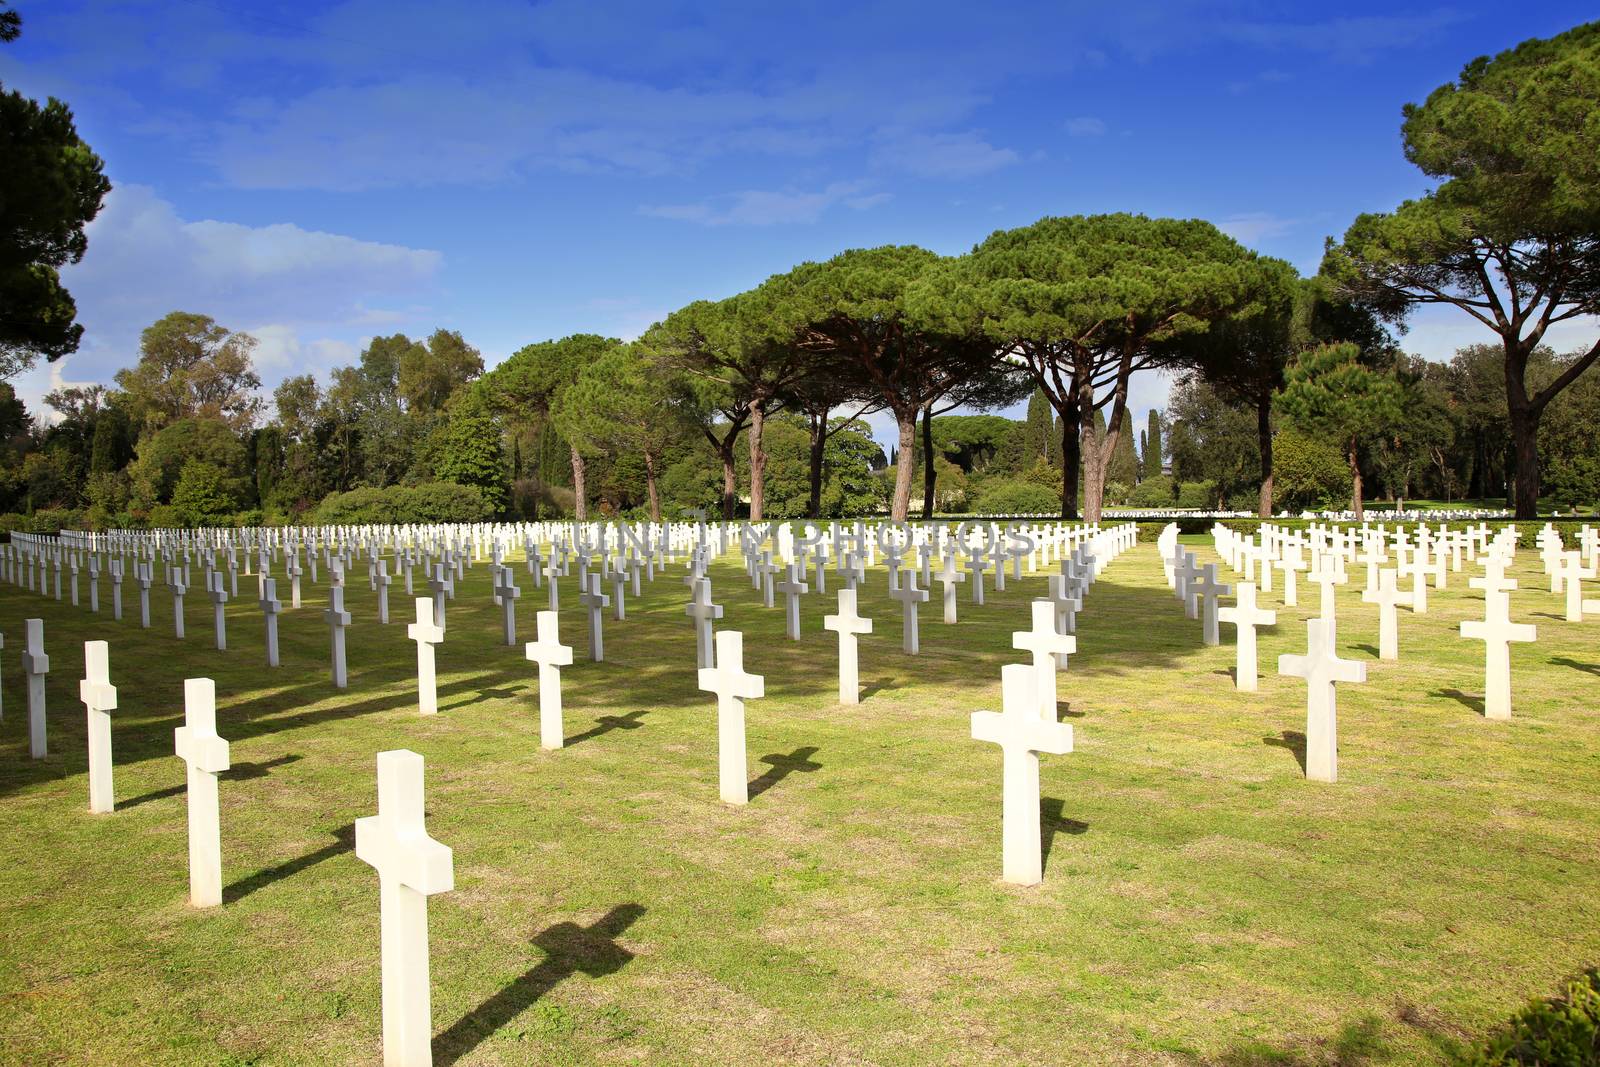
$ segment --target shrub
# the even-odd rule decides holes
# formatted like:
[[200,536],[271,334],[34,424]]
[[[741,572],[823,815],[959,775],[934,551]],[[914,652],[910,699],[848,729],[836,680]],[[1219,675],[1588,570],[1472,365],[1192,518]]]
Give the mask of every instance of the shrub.
[[1600,970],[1591,968],[1583,975],[1568,982],[1563,996],[1530,1002],[1466,1062],[1473,1067],[1590,1067],[1600,1064]]
[[360,488],[327,496],[314,511],[314,522],[321,524],[391,524],[484,521],[494,513],[477,487],[448,483],[425,483],[420,485],[379,488]]
[[1153,475],[1140,482],[1130,493],[1127,503],[1131,508],[1154,509],[1172,507],[1175,497],[1175,491],[1172,479],[1165,475]]
[[192,459],[184,464],[172,493],[171,506],[186,527],[213,526],[226,522],[239,506],[236,480],[229,478],[223,470],[213,463],[198,459]]
[[976,500],[975,509],[977,513],[996,515],[1059,514],[1061,506],[1059,492],[1028,481],[1007,479],[991,482],[982,488]]
[[1188,510],[1209,510],[1218,508],[1217,482],[1210,480],[1195,482],[1186,482],[1179,484],[1176,507]]
[[1335,509],[1347,506],[1351,496],[1352,482],[1347,460],[1333,446],[1290,430],[1283,430],[1275,436],[1273,446],[1274,510],[1286,511]]

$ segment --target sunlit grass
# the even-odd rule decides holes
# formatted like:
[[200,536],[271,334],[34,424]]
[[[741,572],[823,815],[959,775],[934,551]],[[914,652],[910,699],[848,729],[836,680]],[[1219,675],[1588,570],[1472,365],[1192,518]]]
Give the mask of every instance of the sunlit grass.
[[[574,582],[563,582],[563,636],[579,659],[565,674],[568,749],[539,751],[534,666],[504,644],[482,564],[453,601],[439,658],[441,715],[416,714],[408,604],[397,581],[386,628],[360,570],[349,582],[351,688],[331,688],[321,586],[282,621],[283,668],[267,670],[252,578],[229,609],[229,652],[212,652],[209,607],[190,597],[187,641],[172,638],[170,595],[153,591],[153,629],[139,630],[133,597],[123,623],[87,613],[7,585],[0,589],[6,717],[0,728],[0,1060],[14,1064],[376,1063],[379,1037],[377,876],[350,853],[350,821],[375,810],[375,753],[406,746],[426,756],[429,830],[455,850],[457,890],[431,900],[436,1063],[1302,1063],[1435,1062],[1571,972],[1600,960],[1600,808],[1600,623],[1565,624],[1530,551],[1520,553],[1513,616],[1539,625],[1538,643],[1514,647],[1514,720],[1481,718],[1482,646],[1454,634],[1482,605],[1458,573],[1421,618],[1402,613],[1400,663],[1376,661],[1376,614],[1351,586],[1339,591],[1341,654],[1369,660],[1369,684],[1340,688],[1340,784],[1308,784],[1297,762],[1304,684],[1272,672],[1278,653],[1304,650],[1306,609],[1288,610],[1261,637],[1261,692],[1232,690],[1232,644],[1209,649],[1163,584],[1153,544],[1120,558],[1094,588],[1080,620],[1079,652],[1059,685],[1078,751],[1042,761],[1048,853],[1044,885],[1022,890],[999,883],[999,751],[969,739],[968,713],[998,706],[999,668],[1045,579],[1031,576],[975,609],[964,586],[958,626],[940,624],[937,592],[922,612],[922,657],[901,655],[899,614],[878,571],[861,605],[877,632],[861,640],[862,705],[837,705],[834,637],[820,629],[833,595],[805,599],[803,642],[793,644],[735,563],[715,566],[716,592],[769,696],[748,706],[752,803],[737,811],[717,802],[714,701],[695,689],[694,641],[677,566],[605,629],[607,664],[587,664]],[[225,907],[200,914],[186,907],[183,765],[171,754],[184,677],[216,678],[220,724],[237,768],[222,782]],[[87,814],[80,641],[111,640],[118,813]],[[20,620],[44,617],[50,656],[50,757],[27,759]],[[522,639],[546,597],[523,573]]]

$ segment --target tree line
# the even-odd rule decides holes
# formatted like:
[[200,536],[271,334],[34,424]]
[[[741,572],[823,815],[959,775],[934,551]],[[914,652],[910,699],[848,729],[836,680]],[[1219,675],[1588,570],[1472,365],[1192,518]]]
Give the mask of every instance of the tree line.
[[[1402,494],[1423,483],[1451,492],[1506,488],[1520,517],[1534,515],[1541,495],[1540,423],[1600,355],[1600,344],[1559,356],[1543,343],[1550,328],[1600,309],[1600,22],[1468,63],[1459,78],[1404,109],[1404,151],[1436,185],[1391,212],[1359,216],[1308,279],[1287,262],[1250,251],[1209,222],[1121,213],[1053,217],[993,234],[963,255],[943,256],[911,244],[851,250],[774,275],[743,293],[681,307],[633,341],[584,334],[526,345],[490,371],[458,332],[376,338],[324,387],[306,374],[277,388],[270,420],[249,359],[253,341],[200,315],[174,312],[145,331],[137,364],[116,374],[116,385],[52,393],[57,424],[33,428],[10,398],[12,464],[0,472],[0,490],[32,506],[76,500],[106,518],[217,516],[230,506],[295,517],[332,495],[436,484],[470,487],[488,515],[562,510],[584,519],[596,500],[610,509],[638,502],[652,519],[671,507],[710,503],[725,516],[773,517],[771,462],[780,457],[783,515],[883,507],[894,520],[939,508],[941,480],[978,474],[977,451],[939,431],[955,409],[994,410],[1031,397],[1021,453],[1043,458],[1061,517],[1099,520],[1108,494],[1160,498],[1147,458],[1164,429],[1146,426],[1143,459],[1134,452],[1128,390],[1134,374],[1161,368],[1180,375],[1165,430],[1174,472],[1208,472],[1219,501],[1253,487],[1260,514],[1272,514],[1279,475],[1292,469],[1298,495],[1310,470],[1327,480],[1334,455],[1358,512],[1369,480]],[[4,169],[0,197],[32,214],[7,222],[0,254],[0,350],[10,371],[75,349],[73,310],[55,269],[83,255],[83,230],[109,187],[59,101],[42,108],[12,92],[0,99],[0,116],[29,166]],[[1478,320],[1496,339],[1443,368],[1406,357],[1398,341],[1411,311],[1444,303]],[[1595,464],[1579,433],[1563,426],[1551,483],[1569,497],[1593,492]],[[894,422],[893,462],[884,477],[862,418],[878,412]],[[1497,379],[1503,434],[1462,414],[1481,399],[1484,375]],[[1463,464],[1464,430],[1475,451]]]

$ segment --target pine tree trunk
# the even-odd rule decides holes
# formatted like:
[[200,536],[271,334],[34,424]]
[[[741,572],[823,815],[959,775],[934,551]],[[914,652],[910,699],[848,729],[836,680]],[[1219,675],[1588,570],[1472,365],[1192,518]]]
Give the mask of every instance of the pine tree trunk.
[[1258,517],[1269,520],[1273,514],[1273,439],[1271,423],[1271,396],[1268,392],[1257,399],[1257,427],[1260,461],[1261,483],[1258,502]]
[[656,457],[647,451],[643,456],[646,474],[648,503],[652,522],[661,523],[661,508],[657,482]]
[[937,473],[934,466],[933,441],[931,428],[933,415],[931,403],[923,408],[922,419],[924,481],[923,520],[932,520],[934,512]]
[[586,461],[575,446],[569,446],[570,450],[574,492],[574,513],[576,521],[581,522],[586,521],[587,513],[586,490]]
[[727,437],[718,442],[718,454],[722,465],[723,481],[721,509],[724,521],[731,521],[735,515],[737,492],[737,470],[734,452],[735,442],[735,435],[730,433]]
[[1357,444],[1356,439],[1352,437],[1347,444],[1347,457],[1352,475],[1352,492],[1351,509],[1358,521],[1364,518],[1364,508],[1362,478],[1359,463]]
[[750,507],[750,520],[756,522],[762,521],[764,506],[764,472],[766,457],[764,442],[765,399],[752,401],[750,406],[751,420],[749,435],[750,483],[751,500]]
[[1515,467],[1513,500],[1515,518],[1522,520],[1531,520],[1537,516],[1540,476],[1537,448],[1539,411],[1525,406],[1519,411],[1514,405],[1509,411],[1509,418]]
[[1075,521],[1078,517],[1079,471],[1081,461],[1080,430],[1081,419],[1061,415],[1061,440],[1063,461],[1062,506],[1062,516],[1064,520]]
[[822,487],[823,465],[827,435],[826,431],[828,412],[810,413],[809,495],[807,515],[812,518],[820,518],[820,500]]
[[917,410],[913,408],[896,412],[899,440],[894,493],[891,506],[891,520],[898,522],[904,521],[908,515],[911,486],[912,481]]

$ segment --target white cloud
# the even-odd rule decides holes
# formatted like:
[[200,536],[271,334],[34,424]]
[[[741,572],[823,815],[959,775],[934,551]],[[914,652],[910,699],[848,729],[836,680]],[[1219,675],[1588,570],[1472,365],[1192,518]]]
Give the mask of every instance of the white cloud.
[[1013,149],[995,147],[973,130],[960,133],[931,133],[894,130],[880,134],[880,144],[873,154],[873,163],[880,168],[898,170],[925,177],[959,179],[986,174],[1018,162],[1019,156]]
[[1217,221],[1215,225],[1222,231],[1245,245],[1254,245],[1264,240],[1281,236],[1288,232],[1296,225],[1298,220],[1280,217],[1266,212],[1240,213]]
[[1099,136],[1105,134],[1107,130],[1106,123],[1100,118],[1084,116],[1068,119],[1064,124],[1064,129],[1070,136],[1079,137]]
[[379,321],[393,328],[417,320],[420,315],[383,309],[416,300],[428,297],[441,264],[440,253],[312,230],[285,223],[257,227],[216,220],[188,221],[148,186],[118,184],[109,195],[100,214],[88,227],[89,249],[82,263],[63,269],[63,281],[76,300],[85,333],[80,351],[51,366],[39,367],[17,379],[18,393],[32,406],[63,377],[109,383],[115,371],[135,363],[141,329],[176,309],[207,314],[228,328],[258,333],[257,366],[269,389],[278,377],[304,369],[322,369],[349,356]]
[[866,210],[890,200],[889,193],[867,193],[863,182],[835,182],[818,191],[782,190],[747,190],[690,203],[642,205],[639,213],[655,217],[715,226],[734,225],[757,226],[808,224],[817,221],[825,211],[838,204],[857,210]]

